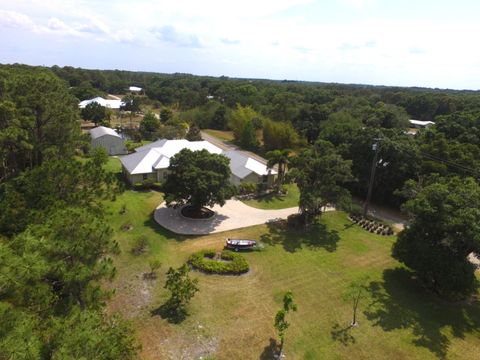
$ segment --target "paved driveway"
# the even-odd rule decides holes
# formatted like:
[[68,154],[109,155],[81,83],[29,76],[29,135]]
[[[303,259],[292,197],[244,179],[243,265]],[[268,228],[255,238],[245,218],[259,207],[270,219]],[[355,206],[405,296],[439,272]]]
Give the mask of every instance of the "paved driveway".
[[252,226],[261,224],[278,219],[285,219],[290,215],[298,212],[298,207],[275,210],[264,210],[251,207],[238,200],[228,200],[223,207],[216,205],[211,209],[216,212],[216,216],[211,219],[201,220],[187,219],[180,214],[180,209],[167,208],[164,202],[155,210],[154,215],[155,221],[169,230],[178,234],[191,235],[202,235],[230,230]]

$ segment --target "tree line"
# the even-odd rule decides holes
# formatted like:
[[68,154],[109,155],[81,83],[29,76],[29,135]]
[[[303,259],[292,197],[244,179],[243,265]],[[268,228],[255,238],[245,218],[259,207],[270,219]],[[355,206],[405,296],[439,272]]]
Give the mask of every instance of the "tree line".
[[138,350],[130,325],[119,317],[106,315],[103,304],[110,294],[100,284],[116,275],[110,256],[118,251],[118,246],[112,238],[112,231],[106,220],[102,201],[113,197],[119,187],[114,177],[103,169],[108,156],[103,152],[95,152],[87,159],[80,160],[75,156],[76,152],[87,144],[80,132],[77,99],[70,94],[67,84],[47,69],[18,66],[1,66],[0,71],[0,309],[0,358],[11,359],[132,359]]

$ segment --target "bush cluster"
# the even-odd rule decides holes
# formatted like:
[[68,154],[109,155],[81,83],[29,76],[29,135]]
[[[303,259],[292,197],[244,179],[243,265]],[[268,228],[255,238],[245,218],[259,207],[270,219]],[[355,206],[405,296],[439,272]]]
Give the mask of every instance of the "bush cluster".
[[351,213],[350,218],[354,223],[356,223],[366,230],[372,233],[373,233],[386,236],[391,235],[394,233],[391,227],[388,225],[377,222],[376,221],[367,219],[362,216],[358,215],[354,215],[352,214]]
[[133,189],[137,191],[149,190],[162,191],[162,183],[158,182],[153,181],[155,180],[150,179],[146,179],[141,182],[133,184]]
[[202,250],[191,255],[188,261],[189,264],[194,268],[209,274],[216,274],[229,275],[242,274],[248,272],[249,268],[248,262],[246,260],[242,255],[226,250],[222,251],[218,260],[215,250]]
[[255,183],[251,182],[240,183],[238,190],[240,195],[255,194],[257,190],[257,186]]

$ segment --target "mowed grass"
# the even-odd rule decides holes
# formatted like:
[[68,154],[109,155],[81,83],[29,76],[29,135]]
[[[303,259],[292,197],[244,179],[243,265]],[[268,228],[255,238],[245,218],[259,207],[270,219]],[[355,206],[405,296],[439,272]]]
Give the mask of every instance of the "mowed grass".
[[210,129],[203,129],[204,132],[222,141],[232,142],[234,139],[233,132],[231,131],[226,131]]
[[[273,326],[273,319],[281,304],[283,292],[292,290],[299,310],[289,316],[290,327],[287,332],[285,350],[289,359],[389,359],[478,359],[480,344],[480,305],[476,301],[452,304],[438,300],[422,289],[411,273],[390,257],[394,237],[383,237],[371,234],[350,223],[344,213],[338,212],[327,213],[322,216],[321,225],[308,234],[292,233],[277,224],[263,225],[209,236],[187,237],[175,235],[163,229],[154,222],[152,212],[162,201],[162,193],[126,191],[113,202],[108,204],[109,219],[122,253],[113,257],[118,274],[109,287],[116,290],[108,306],[109,312],[118,312],[132,321],[142,346],[141,359],[196,359],[206,355],[214,355],[216,359],[270,359],[276,336]],[[200,292],[193,299],[189,307],[189,316],[179,324],[170,323],[155,312],[170,295],[164,290],[165,272],[170,266],[177,267],[183,264],[191,253],[206,248],[222,249],[226,237],[254,238],[266,244],[264,251],[244,254],[251,266],[251,272],[241,276],[206,275],[192,271],[192,276],[199,279]],[[350,303],[343,300],[342,295],[348,283],[365,275],[370,277],[368,296],[360,302],[359,319],[360,325],[353,329],[349,328],[352,312]],[[143,279],[150,259],[159,259],[163,264],[157,280]],[[146,236],[149,243],[149,251],[137,256],[133,255],[130,250],[138,236]],[[124,223],[132,224],[132,229],[126,232],[120,229]],[[127,209],[125,214],[118,213],[124,203]]]
[[288,191],[285,196],[281,196],[277,194],[270,194],[266,196],[260,198],[254,199],[246,200],[242,201],[249,206],[261,209],[280,209],[293,207],[298,206],[299,198],[299,191],[298,187],[294,184],[287,184],[286,186]]

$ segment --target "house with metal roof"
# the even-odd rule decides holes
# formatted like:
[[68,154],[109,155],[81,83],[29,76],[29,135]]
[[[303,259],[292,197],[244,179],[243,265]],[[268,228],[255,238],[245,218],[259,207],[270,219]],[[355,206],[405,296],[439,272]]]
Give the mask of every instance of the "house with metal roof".
[[137,148],[134,153],[121,157],[123,172],[128,181],[132,184],[140,183],[146,179],[150,179],[157,182],[161,182],[165,180],[168,175],[168,168],[170,164],[170,158],[182,150],[187,149],[194,151],[206,150],[212,153],[225,155],[230,161],[231,177],[231,184],[238,186],[244,182],[262,183],[272,187],[277,173],[274,169],[267,168],[266,161],[263,163],[243,152],[238,150],[229,150],[225,151],[211,143],[207,141],[189,141],[184,139],[176,140],[171,140],[161,139],[151,143]]
[[140,93],[144,90],[140,87],[134,86],[130,86],[129,89],[130,92],[135,93]]
[[79,108],[82,109],[86,107],[88,105],[95,102],[104,107],[111,109],[115,109],[117,110],[121,108],[124,104],[121,100],[115,99],[105,99],[101,97],[97,97],[95,98],[81,101],[79,104]]
[[409,122],[412,127],[417,128],[427,128],[433,125],[435,125],[435,122],[429,121],[424,121],[412,119],[410,119]]
[[104,126],[100,126],[90,130],[91,142],[92,147],[95,148],[101,147],[105,149],[109,155],[122,155],[127,154],[127,150],[125,145],[124,140],[115,130]]

